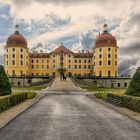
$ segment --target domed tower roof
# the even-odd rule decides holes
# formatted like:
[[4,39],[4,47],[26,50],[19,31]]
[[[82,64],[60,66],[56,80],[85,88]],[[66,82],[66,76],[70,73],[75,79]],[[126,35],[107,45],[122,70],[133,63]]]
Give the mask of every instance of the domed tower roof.
[[23,48],[27,48],[27,42],[25,38],[19,33],[19,27],[17,24],[15,27],[15,33],[8,37],[6,44],[6,47],[12,47],[10,46],[14,47],[12,46],[18,46]]
[[107,24],[104,24],[103,29],[104,27],[104,30],[102,34],[98,36],[95,43],[95,47],[99,47],[108,46],[117,47],[117,42],[114,36],[109,33],[108,32],[107,28]]

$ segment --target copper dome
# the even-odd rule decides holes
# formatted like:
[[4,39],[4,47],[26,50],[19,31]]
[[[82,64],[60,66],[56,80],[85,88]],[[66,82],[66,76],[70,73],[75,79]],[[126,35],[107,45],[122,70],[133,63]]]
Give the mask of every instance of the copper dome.
[[25,48],[27,48],[27,42],[25,38],[20,34],[17,27],[19,26],[17,25],[16,24],[16,29],[15,33],[8,37],[6,44],[6,47],[17,46]]
[[109,46],[112,46],[117,47],[117,42],[114,36],[109,33],[108,32],[106,28],[107,28],[107,27],[106,23],[104,26],[105,28],[103,33],[97,37],[95,44],[95,47]]

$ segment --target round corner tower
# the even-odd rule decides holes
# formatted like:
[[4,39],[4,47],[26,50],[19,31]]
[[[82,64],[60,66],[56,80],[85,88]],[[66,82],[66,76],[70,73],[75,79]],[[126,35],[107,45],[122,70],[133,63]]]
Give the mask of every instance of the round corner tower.
[[118,77],[118,48],[116,38],[109,33],[108,32],[107,28],[107,24],[104,24],[103,29],[103,33],[97,37],[95,44],[95,46],[93,50],[94,62],[93,60],[94,70],[94,74],[95,76],[104,77]]
[[15,27],[15,33],[9,36],[6,43],[5,52],[5,69],[6,73],[10,76],[19,76],[28,75],[29,73],[29,52],[28,52],[29,50],[27,46],[27,42],[25,38],[20,34],[19,30],[19,26],[17,24]]

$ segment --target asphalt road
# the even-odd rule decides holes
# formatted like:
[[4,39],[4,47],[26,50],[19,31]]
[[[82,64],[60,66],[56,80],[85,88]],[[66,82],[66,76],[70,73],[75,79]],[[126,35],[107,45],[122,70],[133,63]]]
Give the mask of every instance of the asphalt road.
[[[51,93],[29,109],[24,112],[16,118],[6,126],[0,130],[0,140],[140,140],[140,123],[136,122],[121,114],[85,96],[85,94],[75,94],[76,92],[73,93],[65,91],[60,94],[55,94]],[[56,93],[58,92],[53,92]]]

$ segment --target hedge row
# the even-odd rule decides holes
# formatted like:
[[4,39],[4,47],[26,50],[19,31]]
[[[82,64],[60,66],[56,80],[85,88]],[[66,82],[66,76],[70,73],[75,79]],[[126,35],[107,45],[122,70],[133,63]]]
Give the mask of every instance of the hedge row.
[[0,112],[4,111],[15,105],[16,105],[24,101],[28,98],[28,94],[26,93],[17,93],[19,94],[14,94],[0,97]]
[[135,111],[140,112],[140,97],[133,97],[128,95],[120,94],[106,93],[98,93],[94,95],[98,98],[101,98],[105,100],[105,101],[109,101],[113,99],[114,99],[120,102],[121,103],[121,107],[122,106]]

